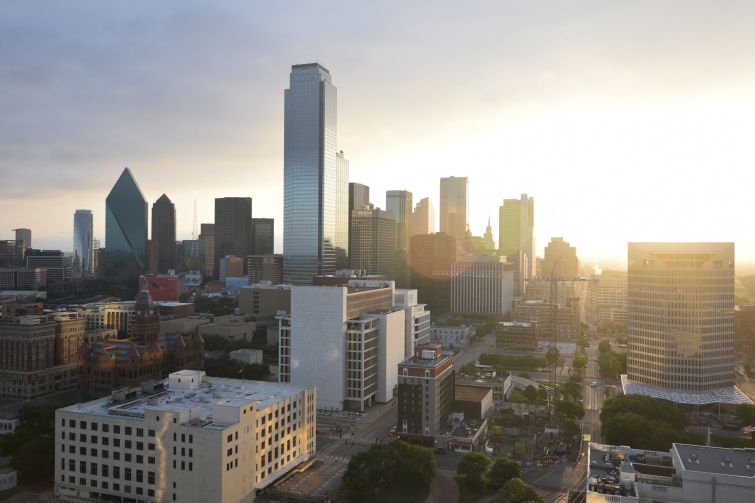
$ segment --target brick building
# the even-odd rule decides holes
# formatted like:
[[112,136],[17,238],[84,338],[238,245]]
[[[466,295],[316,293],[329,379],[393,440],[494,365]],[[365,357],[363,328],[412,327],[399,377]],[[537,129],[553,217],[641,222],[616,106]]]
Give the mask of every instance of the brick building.
[[443,353],[441,345],[420,345],[415,348],[415,355],[401,362],[398,366],[398,421],[397,430],[401,433],[430,436],[440,433],[452,408],[454,397],[454,385],[455,377],[452,357]]

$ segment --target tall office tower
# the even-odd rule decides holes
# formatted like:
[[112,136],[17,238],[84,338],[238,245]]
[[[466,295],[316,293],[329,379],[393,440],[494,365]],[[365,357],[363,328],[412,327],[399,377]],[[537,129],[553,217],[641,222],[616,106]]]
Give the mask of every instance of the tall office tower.
[[265,281],[270,282],[273,286],[282,283],[282,269],[283,259],[282,255],[276,254],[268,255],[250,255],[246,257],[247,263],[247,272],[248,281],[250,285],[258,284]]
[[443,233],[411,236],[409,263],[411,270],[411,287],[418,290],[420,298],[429,305],[432,310],[441,313],[445,313],[450,309],[451,289],[451,274],[452,266],[456,259],[456,239]]
[[396,260],[397,226],[393,212],[379,209],[364,208],[352,210],[351,226],[350,263],[352,269],[365,271],[369,274],[386,275],[392,278],[395,272]]
[[593,277],[593,281],[589,285],[589,294],[591,309],[594,315],[594,318],[602,322],[617,322],[626,323],[627,311],[627,274],[623,271],[619,271],[603,270],[600,275]]
[[10,268],[23,266],[24,258],[24,242],[16,240],[4,240],[0,242],[0,267],[6,267]]
[[[338,176],[339,166],[343,167],[336,150],[337,128],[337,91],[331,80],[329,71],[317,63],[293,65],[290,76],[290,88],[285,90],[284,162],[284,281],[293,284],[310,284],[314,275],[335,273],[336,267],[336,247],[347,247],[349,243],[341,243],[341,235],[348,235],[348,212],[343,221],[336,215],[340,208],[340,197],[347,199],[344,211],[348,211],[348,184]],[[344,229],[337,229],[338,224],[345,225]]]
[[699,404],[712,403],[750,403],[745,395],[734,386],[734,300],[735,264],[734,243],[628,243],[628,313],[627,318],[628,374],[621,377],[625,394],[643,394],[667,399],[679,403]]
[[47,271],[47,280],[48,288],[52,284],[56,284],[60,286],[72,277],[72,269],[71,257],[67,257],[61,250],[45,250],[31,249],[26,251],[24,263],[26,268],[33,268],[44,267]]
[[412,212],[413,205],[412,200],[412,193],[405,190],[390,190],[386,192],[386,211],[392,211],[395,217],[397,232],[397,250],[407,250],[409,247],[409,239],[412,234],[412,227],[413,223]]
[[177,243],[176,248],[182,250],[181,254],[177,254],[177,262],[176,266],[177,271],[200,271],[205,263],[205,257],[204,242],[200,239],[194,239],[192,240],[182,240],[180,243],[180,248]]
[[391,400],[397,383],[396,367],[404,359],[406,315],[405,307],[393,307],[394,285],[392,281],[349,280],[348,286],[291,286],[291,316],[279,316],[279,355],[280,381],[298,385],[315,385],[317,390],[317,407],[322,409],[363,411],[375,402],[385,403]]
[[503,257],[493,256],[478,256],[458,261],[453,265],[451,283],[452,312],[460,314],[494,316],[500,318],[511,311],[514,285],[514,276],[513,265],[504,261]]
[[483,238],[482,245],[482,249],[486,254],[490,254],[495,252],[495,242],[493,237],[492,228],[490,223],[490,219],[489,217],[488,222]]
[[176,270],[176,217],[175,206],[165,194],[162,194],[152,206],[152,220],[151,237],[152,241],[156,243],[157,253],[156,260],[158,273],[167,273],[167,270]]
[[455,383],[455,374],[453,368],[453,358],[443,352],[442,346],[436,345],[417,346],[414,355],[403,361],[398,366],[398,429],[403,433],[432,436],[440,434],[453,407]]
[[458,246],[462,243],[466,235],[468,220],[468,177],[451,177],[441,178],[440,183],[440,232],[444,233],[456,239]]
[[421,234],[435,234],[435,211],[431,199],[428,197],[420,200],[415,206],[412,216],[412,235]]
[[128,168],[124,168],[121,175],[106,199],[106,256],[105,273],[106,279],[112,283],[121,283],[135,286],[138,282],[138,276],[146,270],[147,261],[148,204],[144,197],[131,172]]
[[229,255],[244,257],[249,254],[252,246],[252,199],[248,197],[226,197],[215,199],[214,249],[215,263],[215,272],[217,273],[220,258]]
[[101,258],[103,251],[100,247],[100,239],[93,239],[92,243],[93,251],[93,255],[92,264],[93,272],[95,276],[101,276],[102,272],[101,269],[103,262]]
[[576,252],[576,248],[571,246],[561,237],[553,237],[546,247],[544,252],[543,271],[544,277],[549,278],[571,279],[580,277],[580,263]]
[[203,273],[211,277],[214,277],[215,265],[215,224],[203,223],[200,227],[200,234],[199,239],[204,242],[205,257],[205,261],[204,265],[201,269]]
[[252,240],[253,246],[250,255],[272,255],[274,252],[274,219],[270,218],[252,218]]
[[349,162],[345,157],[343,151],[339,151],[336,155],[336,196],[335,200],[336,206],[335,239],[336,269],[343,269],[349,266],[348,248],[349,246],[349,223],[351,216],[349,209]]
[[89,277],[93,276],[96,270],[94,264],[93,233],[93,216],[91,210],[83,209],[77,209],[74,215],[73,272],[74,277]]
[[521,199],[505,199],[499,210],[499,251],[502,256],[516,256],[521,251],[523,255],[517,258],[523,269],[518,272],[523,279],[531,279],[534,275],[535,248],[534,237],[534,198],[522,193]]
[[32,233],[31,229],[25,228],[17,228],[19,229],[14,229],[15,233],[15,237],[16,241],[23,241],[23,246],[25,250],[32,248]]
[[349,247],[348,254],[350,260],[352,252],[351,247],[352,224],[351,217],[353,210],[370,206],[369,187],[362,184],[351,182],[348,186],[348,217],[349,215],[348,224]]

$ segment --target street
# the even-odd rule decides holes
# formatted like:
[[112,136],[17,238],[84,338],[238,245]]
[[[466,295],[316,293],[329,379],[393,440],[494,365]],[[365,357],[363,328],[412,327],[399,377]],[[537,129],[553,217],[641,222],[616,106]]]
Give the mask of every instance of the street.
[[[600,422],[599,417],[605,397],[605,387],[599,376],[599,370],[597,358],[598,350],[598,341],[592,341],[587,353],[588,361],[583,380],[583,403],[585,410],[585,417],[583,421],[583,433],[590,435],[591,440],[595,442],[600,442]],[[597,382],[597,386],[592,386],[592,382]]]

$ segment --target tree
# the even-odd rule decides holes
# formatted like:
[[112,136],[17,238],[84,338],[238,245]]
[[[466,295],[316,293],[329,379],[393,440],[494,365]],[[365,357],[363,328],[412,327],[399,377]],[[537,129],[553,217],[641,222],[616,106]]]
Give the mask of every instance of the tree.
[[576,418],[580,419],[584,418],[585,414],[585,410],[583,406],[575,402],[566,400],[563,400],[556,403],[556,412],[567,418],[571,418],[572,419]]
[[457,468],[457,474],[462,477],[464,485],[474,493],[481,493],[485,488],[485,477],[487,472],[490,467],[491,463],[490,459],[481,452],[472,451],[465,453],[459,461]]
[[548,399],[548,391],[545,386],[540,386],[537,390],[537,400],[539,401],[546,402]]
[[557,347],[552,347],[547,350],[545,357],[547,361],[549,366],[553,366],[554,364],[558,366],[561,363],[560,352]]
[[528,402],[533,402],[537,401],[538,395],[538,390],[535,386],[531,385],[528,385],[523,391],[523,393],[525,397]]
[[575,355],[571,366],[579,371],[583,370],[586,367],[587,363],[587,359],[585,355],[581,353],[575,353]]
[[561,434],[564,438],[568,439],[572,438],[580,433],[581,429],[579,424],[575,420],[570,418],[567,418],[562,421],[560,431],[561,429]]
[[461,367],[460,369],[460,373],[463,374],[467,375],[472,376],[476,375],[476,366],[474,362],[469,362]]
[[489,484],[492,488],[497,489],[501,487],[510,480],[514,478],[521,478],[520,466],[514,460],[508,459],[497,459],[490,469],[487,476]]
[[502,488],[501,492],[504,496],[506,503],[526,503],[530,502],[543,503],[543,499],[535,490],[535,489],[523,482],[521,478],[512,478]]
[[21,425],[12,433],[0,437],[0,452],[4,456],[11,456],[11,465],[19,471],[19,479],[23,482],[51,481],[54,475],[55,459],[55,442],[54,437],[55,411],[60,405],[44,406],[25,405],[19,412],[18,417]]
[[598,346],[598,349],[600,353],[604,353],[609,352],[611,351],[611,347],[610,342],[606,339],[602,340],[601,340]]
[[648,419],[659,420],[668,423],[675,431],[682,431],[687,424],[687,419],[683,412],[677,409],[674,404],[668,401],[639,395],[623,395],[621,396],[611,397],[605,400],[600,415],[601,422],[605,422],[613,416],[625,412],[632,412]]
[[570,376],[568,381],[561,386],[561,392],[565,398],[577,401],[582,398],[583,389],[582,380],[580,376],[574,374]]
[[741,404],[736,406],[736,414],[739,420],[741,426],[745,426],[755,424],[755,405],[751,404]]
[[684,437],[680,432],[675,430],[670,424],[661,420],[653,420],[632,412],[622,412],[612,416],[602,424],[601,434],[607,443],[617,445],[628,445],[638,449],[661,451],[668,451],[673,443],[683,441]]

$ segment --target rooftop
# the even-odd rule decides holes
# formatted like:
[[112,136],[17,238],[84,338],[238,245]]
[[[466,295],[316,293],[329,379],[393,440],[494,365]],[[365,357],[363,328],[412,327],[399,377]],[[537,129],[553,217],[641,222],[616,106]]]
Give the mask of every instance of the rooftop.
[[451,356],[445,353],[442,353],[434,359],[423,358],[417,355],[408,358],[399,363],[399,367],[413,367],[434,368],[450,360]]
[[455,387],[454,399],[462,401],[479,402],[483,400],[489,393],[492,393],[492,386],[485,384],[457,384]]
[[674,444],[673,448],[678,455],[684,470],[725,475],[755,477],[755,449],[724,448],[685,444]]
[[[194,419],[199,419],[199,425],[203,427],[213,427],[212,417],[215,406],[243,406],[256,402],[258,408],[264,408],[289,396],[297,394],[307,388],[283,383],[279,383],[208,377],[201,371],[184,370],[169,375],[169,379],[162,381],[163,387],[158,386],[151,390],[147,387],[124,390],[125,401],[113,400],[113,395],[87,402],[69,406],[62,409],[67,412],[99,416],[123,416],[137,418],[143,418],[146,411],[179,413],[191,411]],[[182,387],[178,386],[179,378],[196,378],[200,383],[194,387]]]

